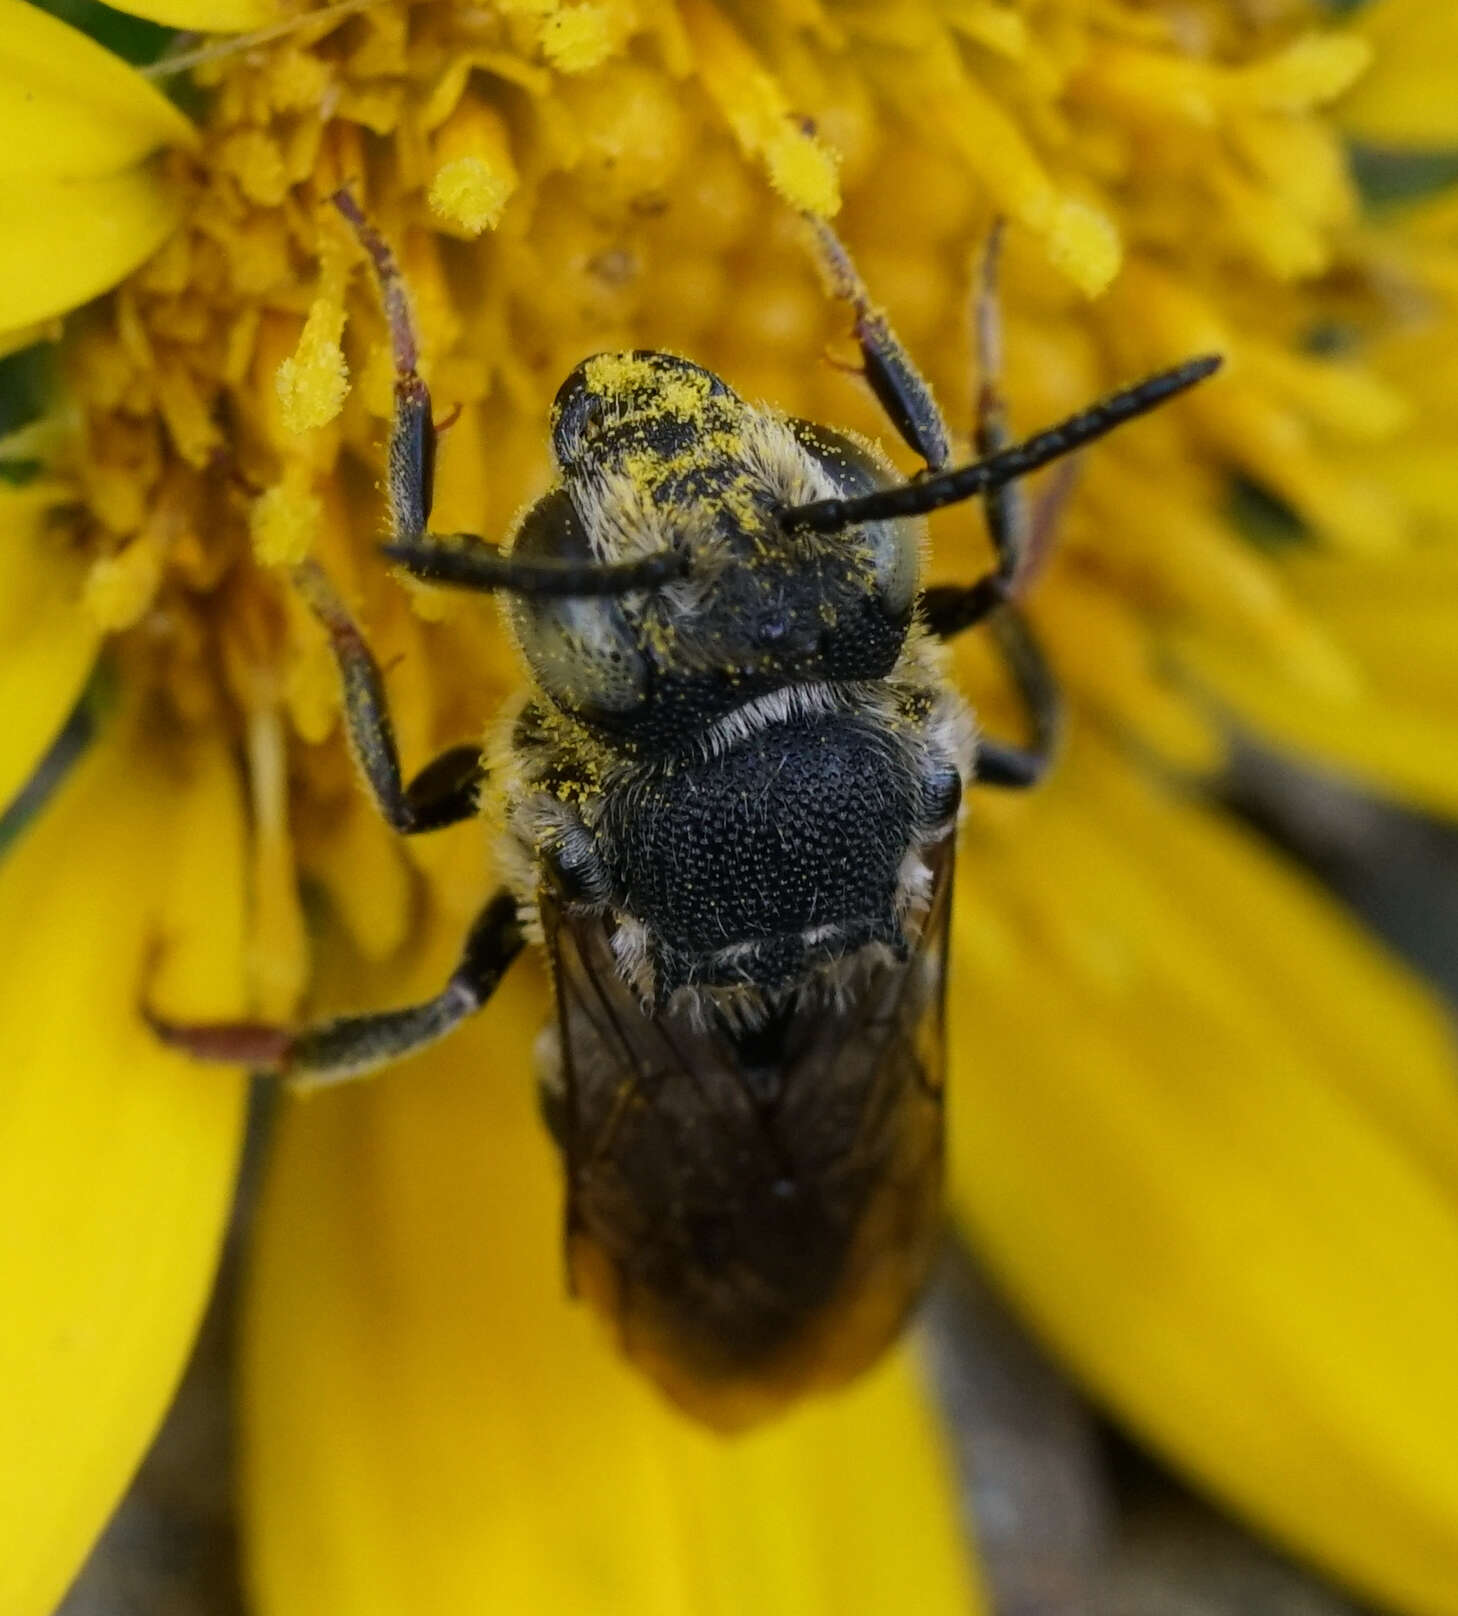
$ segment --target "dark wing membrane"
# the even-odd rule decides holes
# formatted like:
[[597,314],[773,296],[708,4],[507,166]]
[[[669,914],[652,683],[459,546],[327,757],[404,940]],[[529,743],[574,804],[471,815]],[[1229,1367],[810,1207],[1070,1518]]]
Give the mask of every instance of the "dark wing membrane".
[[895,1332],[933,1256],[940,1220],[945,964],[954,852],[950,840],[931,851],[931,900],[907,961],[869,952],[833,988],[824,981],[805,987],[766,1030],[747,1038],[701,1022],[689,1007],[648,1014],[618,972],[607,927],[599,918],[567,914],[543,896],[543,913],[556,972],[559,1058],[546,1086],[547,1110],[568,1168],[568,1247],[574,1279],[613,1319],[628,1353],[645,1361],[674,1395],[705,1413],[706,1387],[840,1379],[871,1358]]

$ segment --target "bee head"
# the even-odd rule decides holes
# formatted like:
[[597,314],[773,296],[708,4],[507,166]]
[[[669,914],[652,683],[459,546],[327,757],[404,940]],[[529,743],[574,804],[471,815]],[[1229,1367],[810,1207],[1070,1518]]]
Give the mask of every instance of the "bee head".
[[833,536],[799,532],[782,520],[783,509],[810,498],[861,493],[893,482],[894,470],[869,443],[747,403],[711,372],[678,356],[642,350],[596,356],[580,364],[558,391],[551,431],[562,480],[523,519],[512,548],[517,556],[589,563],[676,550],[686,558],[688,576],[658,591],[573,598],[516,598],[509,608],[519,643],[545,693],[568,712],[646,747],[692,743],[706,724],[749,701],[796,686],[880,678],[895,664],[911,621],[918,581],[922,524],[917,519],[869,522]]
[[554,452],[565,474],[610,465],[636,450],[669,457],[688,449],[743,405],[726,383],[704,368],[678,356],[648,349],[593,356],[577,366],[559,389],[550,416]]

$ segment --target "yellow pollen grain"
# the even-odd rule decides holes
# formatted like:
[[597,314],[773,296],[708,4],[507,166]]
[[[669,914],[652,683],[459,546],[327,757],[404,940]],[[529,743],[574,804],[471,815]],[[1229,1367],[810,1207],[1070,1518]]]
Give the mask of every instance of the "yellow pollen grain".
[[683,420],[692,420],[701,417],[708,399],[709,379],[701,374],[690,374],[671,377],[663,383],[659,391],[664,408],[672,415]]
[[494,172],[479,157],[465,156],[444,164],[436,173],[429,190],[429,200],[432,211],[446,222],[455,225],[473,237],[496,227],[514,188],[513,182],[505,176]]
[[611,22],[606,10],[599,5],[586,4],[556,12],[543,22],[540,35],[541,47],[549,62],[561,72],[569,74],[583,73],[597,67],[611,54],[613,47]]
[[683,7],[683,21],[706,89],[720,107],[744,150],[763,159],[775,189],[796,209],[822,217],[831,217],[840,209],[839,167],[834,153],[799,118],[780,83],[715,7],[700,0],[692,0]]
[[1050,262],[1089,296],[1097,296],[1112,283],[1122,264],[1122,248],[1117,228],[1109,218],[1081,202],[1065,199],[1057,207],[1045,239]]
[[274,379],[284,424],[290,432],[301,433],[324,426],[338,416],[348,392],[348,370],[341,345],[345,313],[342,301],[328,293],[314,301],[294,355],[280,363]]
[[834,152],[816,137],[793,124],[788,124],[765,144],[764,155],[772,185],[789,204],[798,210],[820,217],[832,217],[840,208],[838,163]]
[[620,392],[625,393],[648,387],[653,382],[654,370],[649,362],[630,353],[603,353],[590,359],[585,366],[585,381],[592,392],[607,395]]
[[436,166],[428,194],[432,212],[441,220],[471,237],[498,226],[504,207],[519,183],[505,119],[495,107],[468,95],[460,101],[436,133],[432,143],[432,156]]
[[250,531],[255,555],[266,566],[294,566],[305,560],[311,551],[323,517],[323,503],[310,487],[308,469],[300,463],[291,463],[286,467],[281,481],[258,497],[250,513]]

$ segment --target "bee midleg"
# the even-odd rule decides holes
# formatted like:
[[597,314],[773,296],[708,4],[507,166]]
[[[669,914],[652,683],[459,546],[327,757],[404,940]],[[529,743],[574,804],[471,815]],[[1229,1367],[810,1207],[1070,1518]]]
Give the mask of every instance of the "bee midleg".
[[454,746],[424,767],[408,784],[404,784],[381,671],[361,632],[320,567],[311,562],[294,569],[295,584],[327,632],[342,682],[346,725],[351,748],[372,796],[383,817],[398,833],[408,835],[441,828],[472,816],[486,773],[479,746]]
[[[974,295],[973,321],[976,345],[977,375],[974,439],[979,457],[984,459],[1007,447],[1006,405],[1001,391],[1002,337],[998,282],[1003,224],[999,218],[994,224],[985,248]],[[994,576],[1005,598],[1011,598],[1024,560],[1028,532],[1027,505],[1018,482],[1008,482],[984,494],[984,518],[997,560]]]
[[[978,783],[1011,787],[1031,786],[1044,776],[1055,752],[1060,728],[1061,704],[1057,683],[1032,629],[1012,603],[1044,551],[1058,511],[1072,484],[1060,473],[1049,497],[1031,512],[1017,483],[1001,485],[984,495],[984,518],[997,561],[994,570],[969,586],[939,586],[926,590],[921,607],[929,626],[939,638],[948,639],[977,623],[987,622],[1031,719],[1032,743],[1028,748],[985,738],[979,742],[975,765]],[[1001,384],[1002,350],[998,276],[1003,223],[999,220],[990,233],[977,282],[974,310],[978,370],[975,434],[978,455],[984,458],[1000,452],[1009,442]]]
[[439,1040],[484,1006],[525,942],[514,896],[506,889],[492,897],[471,928],[459,964],[442,992],[423,1003],[399,1009],[339,1018],[295,1031],[264,1023],[185,1024],[163,1019],[143,1005],[142,1014],[161,1041],[202,1060],[245,1066],[284,1077],[299,1087],[320,1086],[362,1076]]
[[[929,591],[928,616],[934,632],[945,639],[981,622],[1009,602],[1019,598],[1045,559],[1061,512],[1072,489],[1077,461],[1069,458],[1052,473],[1046,490],[1030,508],[1018,482],[1002,483],[983,495],[984,518],[997,562],[991,572],[967,587]],[[994,225],[985,249],[974,295],[973,323],[976,336],[977,387],[974,438],[979,457],[985,459],[1005,449],[1010,441],[1002,392],[1002,337],[998,282],[1003,224],[1000,220]]]
[[929,387],[882,312],[874,304],[844,244],[825,220],[810,217],[830,293],[851,305],[855,313],[855,334],[861,353],[865,379],[903,440],[936,472],[948,466],[951,450],[949,432]]

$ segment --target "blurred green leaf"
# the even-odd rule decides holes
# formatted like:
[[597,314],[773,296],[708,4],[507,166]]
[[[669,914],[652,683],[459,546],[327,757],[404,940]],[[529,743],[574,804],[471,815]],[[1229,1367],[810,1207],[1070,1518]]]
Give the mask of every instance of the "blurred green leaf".
[[35,420],[42,412],[52,384],[52,349],[50,344],[36,344],[0,359],[0,439]]
[[1236,477],[1231,482],[1226,506],[1226,515],[1242,536],[1258,549],[1269,552],[1279,552],[1312,542],[1310,531],[1291,506],[1268,488],[1244,477]]
[[1435,194],[1458,182],[1458,149],[1427,150],[1381,147],[1362,142],[1353,142],[1348,149],[1351,171],[1367,204],[1376,207],[1415,202]]
[[142,65],[156,61],[175,35],[172,29],[113,10],[95,0],[31,0],[32,4],[79,29],[129,62]]

